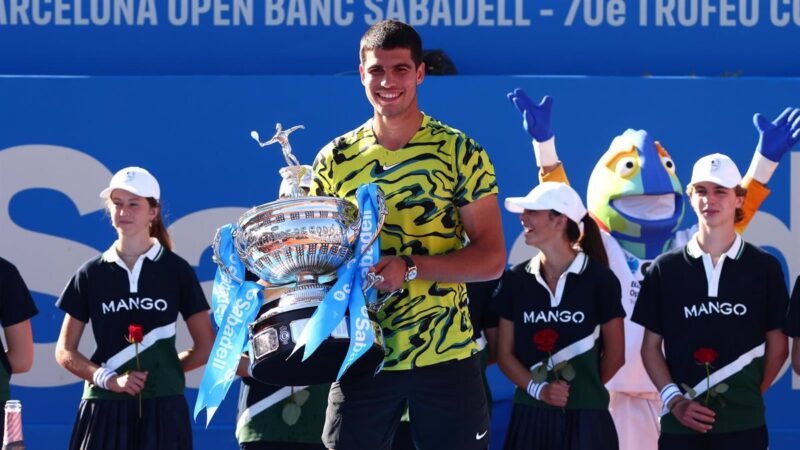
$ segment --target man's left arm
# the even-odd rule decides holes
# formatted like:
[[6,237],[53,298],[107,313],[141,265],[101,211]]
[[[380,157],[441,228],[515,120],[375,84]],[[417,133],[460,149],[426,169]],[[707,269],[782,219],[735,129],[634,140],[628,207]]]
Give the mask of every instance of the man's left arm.
[[[500,277],[505,267],[506,255],[499,205],[495,194],[491,194],[458,208],[470,244],[462,248],[446,254],[438,255],[412,255],[411,258],[417,267],[417,278],[442,282],[472,282],[492,280]],[[406,263],[400,256],[384,256],[372,269],[385,279],[375,286],[382,291],[393,291],[402,288],[407,267]]]
[[423,279],[435,280],[445,282],[468,282],[494,280],[500,277],[505,267],[506,255],[500,211],[496,195],[492,194],[483,197],[460,208],[459,211],[466,233],[469,238],[469,244],[460,249],[445,255],[425,256],[412,256],[418,268],[418,276]]

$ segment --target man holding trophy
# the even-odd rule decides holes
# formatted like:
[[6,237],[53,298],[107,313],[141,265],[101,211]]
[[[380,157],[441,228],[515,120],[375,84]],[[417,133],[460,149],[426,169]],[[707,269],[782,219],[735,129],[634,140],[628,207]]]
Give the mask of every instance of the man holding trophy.
[[[411,426],[414,441],[420,449],[486,449],[489,444],[489,418],[481,367],[468,310],[466,283],[495,279],[501,276],[506,260],[494,169],[484,149],[462,133],[420,112],[415,90],[425,77],[421,38],[412,27],[397,21],[382,21],[371,27],[362,38],[360,74],[375,115],[368,122],[323,148],[314,162],[311,196],[302,187],[306,170],[292,154],[288,135],[303,126],[284,128],[278,123],[273,139],[261,143],[257,131],[250,134],[262,146],[279,142],[288,166],[280,170],[286,184],[280,199],[249,209],[234,223],[218,228],[213,247],[217,270],[212,296],[212,307],[219,330],[199,390],[194,415],[207,408],[206,420],[210,421],[240,368],[240,351],[248,348],[250,363],[245,372],[257,381],[277,386],[308,386],[338,380],[331,386],[322,441],[330,449],[388,449],[406,406],[413,418]],[[297,409],[286,404],[286,423],[297,420]],[[245,422],[257,412],[252,409],[238,420]],[[264,299],[264,286],[271,292],[282,292]],[[245,276],[248,271],[261,280],[257,283]],[[301,403],[292,389],[292,403]]]
[[384,193],[387,213],[380,237],[380,259],[369,270],[382,278],[374,286],[384,294],[377,318],[384,336],[385,354],[382,371],[349,376],[331,385],[323,442],[330,449],[387,449],[407,404],[410,409],[412,434],[420,449],[486,449],[489,444],[489,420],[477,345],[473,342],[465,283],[499,278],[506,260],[494,169],[484,149],[462,133],[424,114],[419,108],[416,93],[425,76],[421,39],[413,28],[401,22],[389,20],[375,23],[361,39],[359,72],[366,95],[375,110],[372,118],[354,130],[337,138],[320,151],[314,163],[312,194],[353,200],[360,186],[372,182]]

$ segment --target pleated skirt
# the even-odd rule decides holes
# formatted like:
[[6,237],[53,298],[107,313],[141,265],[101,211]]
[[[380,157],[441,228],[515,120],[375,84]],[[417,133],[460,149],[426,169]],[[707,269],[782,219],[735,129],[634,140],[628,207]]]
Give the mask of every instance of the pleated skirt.
[[192,450],[192,436],[188,406],[183,395],[142,399],[142,417],[139,419],[139,402],[137,398],[129,400],[92,399],[81,401],[69,445],[69,450]]
[[528,405],[514,404],[504,446],[504,450],[618,450],[618,439],[613,420],[608,410],[565,410],[533,407]]

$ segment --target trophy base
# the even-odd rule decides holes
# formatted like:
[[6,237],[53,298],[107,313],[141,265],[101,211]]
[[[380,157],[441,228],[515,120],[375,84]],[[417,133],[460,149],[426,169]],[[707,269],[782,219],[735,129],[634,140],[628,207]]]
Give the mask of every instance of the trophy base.
[[[347,324],[350,316],[345,317],[331,334],[306,361],[302,361],[303,349],[291,356],[297,339],[320,301],[315,301],[303,305],[293,304],[288,307],[277,306],[270,309],[250,325],[251,363],[251,373],[254,379],[268,384],[284,386],[302,386],[334,382],[351,344]],[[373,342],[364,342],[370,348],[348,369],[343,378],[368,373],[374,373],[384,357],[381,330],[370,311],[370,324],[375,331],[376,337]]]

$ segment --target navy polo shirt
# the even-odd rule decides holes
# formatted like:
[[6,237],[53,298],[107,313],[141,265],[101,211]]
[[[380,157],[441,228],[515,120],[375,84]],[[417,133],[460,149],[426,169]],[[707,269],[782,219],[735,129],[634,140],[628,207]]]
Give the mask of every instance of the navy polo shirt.
[[[615,318],[621,318],[625,316],[621,303],[621,291],[619,282],[611,270],[590,259],[583,253],[578,253],[573,262],[558,281],[556,292],[551,292],[540,275],[538,255],[529,262],[516,265],[504,273],[493,299],[493,304],[499,316],[514,323],[514,354],[524,366],[532,369],[552,357],[554,364],[567,359],[576,371],[576,376],[570,383],[570,396],[566,408],[571,409],[608,409],[608,393],[600,380],[599,363],[601,346],[600,326]],[[538,349],[533,340],[536,334],[545,330],[551,330],[559,334],[551,353]],[[532,398],[525,392],[518,388],[514,398],[515,402],[546,408],[551,406]],[[548,381],[555,379],[551,371]]]
[[[649,330],[663,337],[665,358],[673,381],[685,391],[685,386],[691,387],[703,402],[708,388],[724,382],[729,390],[720,397],[713,397],[708,405],[717,413],[711,433],[731,432],[756,428],[764,425],[764,405],[760,390],[764,365],[765,333],[783,326],[788,297],[780,264],[773,256],[745,242],[738,235],[731,248],[721,256],[716,266],[712,266],[711,257],[700,249],[695,237],[685,246],[661,255],[654,261],[644,278],[632,319]],[[662,433],[691,434],[696,433],[682,425],[669,413],[661,419]],[[711,378],[707,377],[706,367],[695,359],[695,351],[708,348],[716,352],[716,358],[711,364]]]
[[[120,373],[136,368],[135,347],[126,340],[129,324],[142,325],[145,338],[138,346],[140,368],[149,372],[147,384],[142,392],[143,397],[183,394],[184,374],[175,347],[175,334],[177,317],[179,312],[185,320],[196,313],[208,310],[209,306],[192,267],[184,260],[155,241],[151,249],[137,261],[130,271],[118,256],[113,245],[107,251],[85,263],[72,277],[57,302],[58,307],[78,320],[91,324],[97,348],[90,360]],[[117,398],[129,398],[129,396],[104,390],[87,383],[83,398]]]

